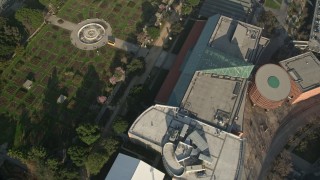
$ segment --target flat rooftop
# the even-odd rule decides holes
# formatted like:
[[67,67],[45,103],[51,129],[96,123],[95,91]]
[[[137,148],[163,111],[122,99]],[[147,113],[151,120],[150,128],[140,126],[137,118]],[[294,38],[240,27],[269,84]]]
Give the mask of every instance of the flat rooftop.
[[195,74],[182,101],[182,107],[187,110],[194,115],[198,119],[209,124],[217,126],[221,128],[226,129],[233,121],[234,117],[238,115],[237,111],[245,99],[242,95],[246,95],[245,91],[246,87],[246,84],[243,79],[239,78],[220,76],[208,73],[204,73],[198,70]]
[[119,153],[108,174],[105,178],[105,180],[117,180],[121,179],[123,180],[128,179],[135,180],[148,179],[159,180],[163,180],[165,174],[157,169],[144,162],[140,160],[126,155],[121,153]]
[[263,97],[273,101],[280,101],[287,98],[290,92],[291,84],[290,85],[290,80],[288,74],[284,69],[277,65],[273,64],[265,64],[257,70],[255,77],[255,83],[257,87],[257,88]]
[[[196,130],[206,142],[208,146],[209,157],[213,160],[211,164],[202,160],[200,163],[205,169],[206,177],[202,178],[203,180],[216,178],[214,179],[237,179],[241,177],[243,152],[243,141],[239,137],[221,130],[210,125],[206,124],[184,115],[184,112],[178,108],[174,107],[158,105],[154,105],[149,108],[141,115],[137,119],[129,130],[129,134],[139,135],[139,138],[143,138],[147,143],[150,139],[155,143],[162,144],[162,147],[169,142],[167,135],[176,130],[182,131],[181,130],[186,123],[189,126],[186,137]],[[199,179],[195,173],[186,173],[184,172],[181,178],[190,179]],[[171,158],[166,161],[170,163],[172,169],[180,171],[178,164]],[[178,162],[185,166],[196,165],[200,165],[198,164],[192,164],[191,159]],[[173,153],[163,152],[166,156],[170,157],[169,155],[174,153],[174,147],[170,148],[166,148],[166,152],[172,149]],[[160,115],[160,111],[162,113],[161,118],[154,118]],[[177,145],[178,141],[173,143]]]
[[254,55],[254,51],[258,46],[261,35],[262,29],[259,27],[255,26],[239,21],[223,16],[221,16],[210,39],[209,44],[210,47],[217,49],[223,52],[226,52],[235,57],[242,59],[244,59],[249,62],[253,62]]
[[311,90],[320,86],[320,63],[319,61],[312,52],[308,52],[285,60],[284,60],[280,62],[280,65],[287,71],[290,76],[296,83],[302,92],[305,92]]
[[194,47],[186,57],[185,62],[182,66],[182,71],[176,85],[171,94],[167,104],[174,106],[179,106],[193,76],[196,71],[209,71],[216,74],[235,77],[248,78],[254,66],[253,63],[256,62],[264,48],[269,43],[268,39],[261,37],[261,28],[220,15],[216,15],[209,18],[201,33],[201,34]]
[[158,93],[155,99],[156,102],[159,103],[163,104],[167,103],[168,99],[180,76],[181,71],[181,67],[185,60],[188,53],[192,48],[197,41],[205,24],[206,24],[206,21],[196,21],[189,34],[185,42],[176,58],[176,59],[167,76]]

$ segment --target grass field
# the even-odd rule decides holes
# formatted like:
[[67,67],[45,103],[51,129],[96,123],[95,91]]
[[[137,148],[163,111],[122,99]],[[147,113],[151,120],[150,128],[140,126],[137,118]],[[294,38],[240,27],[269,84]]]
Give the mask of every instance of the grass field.
[[[280,9],[281,5],[282,4],[278,1],[280,1],[282,0],[266,0],[265,2],[265,6],[271,8],[276,9]],[[274,1],[277,1],[279,2],[279,5],[277,2]]]
[[[52,25],[45,25],[32,39],[27,45],[25,55],[16,56],[12,59],[12,63],[3,71],[0,81],[5,85],[0,88],[0,113],[5,113],[14,119],[10,126],[10,131],[5,132],[7,137],[0,140],[6,140],[11,143],[16,147],[25,145],[42,144],[48,148],[57,148],[69,144],[71,140],[75,135],[75,129],[79,123],[90,122],[94,120],[100,109],[101,105],[97,104],[96,98],[100,95],[104,95],[108,97],[114,86],[109,83],[109,79],[113,74],[114,68],[118,66],[126,66],[120,61],[124,56],[130,58],[125,52],[106,46],[99,48],[99,52],[95,51],[87,51],[81,50],[73,46],[70,41],[70,32]],[[157,5],[149,1],[141,0],[132,1],[124,0],[68,0],[61,8],[58,12],[58,16],[64,19],[77,23],[89,18],[101,18],[110,23],[114,36],[132,42],[136,40],[135,36],[141,29],[142,24],[148,23],[157,9]],[[22,86],[27,79],[32,80],[33,84],[30,90],[26,90]],[[62,104],[57,104],[57,98],[61,95],[67,96],[67,100]]]
[[[5,85],[2,89],[0,96],[1,112],[9,112],[19,123],[16,129],[16,134],[14,137],[22,136],[29,137],[29,140],[37,136],[41,139],[41,134],[56,135],[65,133],[68,128],[74,129],[76,122],[85,121],[90,121],[94,119],[99,109],[95,104],[97,95],[108,95],[111,85],[107,84],[112,71],[110,67],[114,60],[115,56],[124,53],[106,46],[99,49],[99,54],[95,51],[87,51],[79,50],[70,43],[70,32],[64,30],[54,26],[46,25],[32,40],[27,46],[25,57],[18,57],[14,58],[12,63],[2,75],[2,79]],[[68,99],[65,104],[56,104],[57,99],[61,94],[66,95]],[[23,89],[22,86],[26,79],[34,81],[30,90]],[[14,144],[18,146],[17,140],[14,140]],[[89,109],[94,104],[96,108]],[[47,130],[51,133],[46,133],[42,130]],[[23,116],[30,119],[22,119]],[[55,129],[62,126],[60,130]]]
[[[141,0],[128,1],[128,0],[90,0],[68,0],[59,12],[58,15],[62,18],[70,21],[75,23],[79,23],[83,20],[91,18],[101,18],[107,21],[111,26],[115,37],[122,39],[131,41],[135,42],[134,34],[135,36],[139,23],[147,20],[151,17],[146,14],[153,13],[154,9],[151,4],[147,1]],[[90,4],[90,6],[87,5]]]

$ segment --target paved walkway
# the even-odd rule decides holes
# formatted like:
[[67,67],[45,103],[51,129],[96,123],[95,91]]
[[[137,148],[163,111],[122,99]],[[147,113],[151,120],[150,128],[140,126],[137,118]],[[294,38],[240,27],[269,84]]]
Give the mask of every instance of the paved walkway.
[[153,46],[150,50],[148,54],[145,59],[146,63],[146,71],[141,77],[140,75],[140,79],[139,83],[142,84],[143,84],[149,75],[156,62],[156,61],[162,52],[163,51],[162,47],[168,35],[168,29],[170,29],[171,24],[167,22],[163,25],[163,26],[162,30],[161,30],[159,38],[156,40]]
[[[106,34],[104,38],[97,43],[91,44],[90,45],[82,43],[77,36],[78,34],[78,30],[84,25],[91,22],[91,21],[95,22],[100,19],[91,19],[85,20],[77,24],[71,22],[66,20],[63,20],[63,24],[58,22],[61,18],[55,15],[51,15],[46,17],[46,21],[50,24],[54,25],[72,32],[71,33],[71,40],[72,44],[76,46],[78,48],[85,50],[98,50],[98,48],[107,45],[108,37],[108,36],[112,36],[112,28],[110,24],[106,22],[103,21],[106,26],[108,27],[104,30],[106,30]],[[139,47],[135,44],[116,38],[115,39],[115,43],[114,47],[121,49],[125,51],[136,53],[139,51]]]
[[139,46],[135,44],[131,43],[128,42],[117,38],[115,38],[115,43],[114,47],[115,47],[119,49],[121,49],[128,52],[132,52],[136,54],[139,50]]
[[[161,30],[159,38],[155,41],[153,46],[147,53],[145,57],[146,65],[146,69],[143,75],[142,75],[138,77],[137,76],[133,78],[119,101],[117,106],[115,108],[112,115],[111,116],[107,121],[101,136],[106,137],[110,131],[110,127],[115,118],[125,105],[126,99],[129,93],[131,88],[136,85],[143,84],[144,84],[156,62],[163,50],[162,47],[164,43],[164,42],[168,36],[168,29],[170,29],[171,24],[167,22],[163,25],[163,26],[162,30]],[[140,49],[137,54],[142,54],[146,52],[146,49],[140,48]]]
[[59,23],[58,20],[62,19],[60,18],[55,15],[50,15],[52,16],[48,16],[46,19],[46,20],[48,23],[59,27],[70,31],[73,31],[75,26],[76,26],[76,24],[69,21],[63,20],[63,23]]

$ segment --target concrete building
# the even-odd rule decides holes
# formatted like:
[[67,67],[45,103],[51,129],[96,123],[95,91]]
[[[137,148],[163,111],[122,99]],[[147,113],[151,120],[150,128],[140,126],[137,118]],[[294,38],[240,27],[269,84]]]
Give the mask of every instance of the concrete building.
[[131,157],[121,153],[119,153],[108,174],[105,179],[106,180],[158,180],[163,180],[165,175],[165,174],[155,168],[144,162],[135,158]]
[[209,179],[229,180],[230,179],[241,179],[242,165],[243,167],[244,141],[240,138],[232,134],[226,132],[188,116],[186,110],[175,107],[159,105],[154,105],[141,114],[135,121],[130,128],[128,132],[130,139],[134,142],[155,150],[162,154],[162,161],[167,172],[170,176],[185,179],[199,179],[200,177],[204,180]]
[[235,19],[246,22],[248,22],[248,18],[252,11],[253,4],[252,0],[205,0],[200,10],[199,15],[199,16],[208,18],[214,15],[219,14]]
[[314,96],[320,94],[320,61],[316,58],[314,54],[309,52],[303,54],[281,61],[280,64],[282,68],[286,70],[289,75],[292,82],[291,93],[290,91],[289,99],[291,104],[294,104]]
[[[253,68],[264,48],[268,44],[269,40],[261,36],[262,29],[258,27],[238,21],[232,19],[221,15],[216,15],[211,17],[205,22],[202,21],[197,23],[192,30],[177,58],[177,62],[174,64],[160,90],[156,98],[156,102],[175,106],[179,106],[191,80],[196,71],[205,71],[219,75],[244,78],[248,78]],[[198,40],[194,38],[198,36]]]
[[288,98],[291,88],[289,76],[285,70],[279,66],[274,64],[266,64],[259,68],[255,75],[254,82],[250,88],[249,94],[250,98],[254,105],[257,105],[265,109],[274,109],[282,105],[283,102]]
[[229,131],[233,130],[237,132],[242,132],[243,113],[247,88],[247,81],[242,78],[237,78],[228,76],[218,75],[204,71],[197,71],[194,75],[186,92],[184,96],[180,107],[184,109],[191,116],[201,121],[206,123],[220,128]]

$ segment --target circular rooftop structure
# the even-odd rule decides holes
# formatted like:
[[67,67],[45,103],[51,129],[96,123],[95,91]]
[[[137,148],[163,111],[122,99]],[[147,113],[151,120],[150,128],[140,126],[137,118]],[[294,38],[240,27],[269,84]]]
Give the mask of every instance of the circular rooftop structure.
[[73,31],[71,32],[71,36],[70,36],[72,44],[78,48],[84,50],[94,50],[103,46],[107,44],[109,35],[110,36],[112,36],[112,30],[110,24],[105,21],[101,19],[87,19],[77,24]]
[[250,97],[254,104],[255,104],[266,109],[272,109],[280,106],[283,102],[288,96],[290,92],[291,86],[289,76],[286,71],[279,66],[274,64],[266,64],[259,68],[255,76],[255,82],[252,86],[250,90]]

